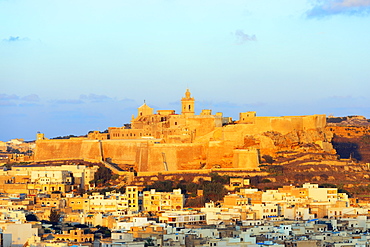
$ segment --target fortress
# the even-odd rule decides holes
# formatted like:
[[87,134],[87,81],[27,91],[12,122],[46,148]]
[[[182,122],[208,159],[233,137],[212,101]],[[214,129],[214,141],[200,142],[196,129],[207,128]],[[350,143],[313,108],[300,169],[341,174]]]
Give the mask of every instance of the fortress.
[[244,170],[259,170],[260,158],[266,155],[275,156],[279,153],[290,152],[309,151],[335,153],[330,142],[332,137],[331,132],[326,132],[326,115],[320,115],[279,117],[257,117],[255,112],[243,112],[239,114],[239,120],[234,121],[228,117],[224,117],[222,113],[217,113],[213,115],[211,109],[201,110],[200,116],[195,114],[195,100],[188,89],[181,101],[181,114],[176,114],[175,110],[157,110],[155,114],[153,109],[145,103],[138,108],[137,116],[132,116],[131,124],[120,127],[108,127],[108,134],[96,131],[89,133],[86,137],[46,140],[41,132],[37,134],[34,161],[79,159],[98,162],[106,161],[127,167],[139,172],[156,171],[194,170],[216,168],[228,168]]

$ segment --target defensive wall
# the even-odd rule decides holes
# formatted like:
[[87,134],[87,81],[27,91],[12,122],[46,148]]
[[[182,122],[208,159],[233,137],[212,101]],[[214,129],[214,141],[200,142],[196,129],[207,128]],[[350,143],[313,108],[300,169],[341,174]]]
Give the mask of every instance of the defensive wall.
[[142,177],[151,176],[156,176],[160,175],[167,176],[190,175],[194,174],[202,176],[206,176],[210,174],[211,173],[216,173],[220,175],[227,175],[231,176],[235,174],[236,172],[240,176],[246,176],[244,177],[251,176],[249,177],[258,176],[266,176],[270,173],[258,171],[251,171],[250,169],[230,168],[213,168],[213,169],[191,170],[184,170],[176,171],[176,173],[173,172],[175,171],[159,171],[143,172],[139,172],[138,171],[137,176],[144,176]]
[[[325,146],[326,140],[320,133],[325,131],[326,121],[326,115],[313,115],[309,116],[277,117],[261,117],[249,116],[240,123],[227,125],[223,127],[216,127],[213,131],[209,132],[207,124],[204,125],[205,131],[199,131],[202,127],[200,122],[195,134],[196,138],[189,143],[162,143],[162,139],[147,138],[133,139],[95,140],[84,138],[41,140],[36,140],[35,161],[42,161],[76,159],[101,161],[110,158],[113,163],[122,164],[128,164],[134,166],[136,171],[140,172],[151,171],[168,171],[200,169],[205,169],[220,165],[224,168],[236,168],[254,170],[258,170],[260,150],[275,150],[276,148],[272,139],[262,134],[268,132],[277,132],[284,135],[294,132],[313,132],[305,136],[305,142],[321,143],[321,146]],[[252,145],[246,145],[246,137],[252,137],[258,135],[258,140]],[[199,133],[208,133],[203,136]]]
[[326,115],[311,115],[307,116],[294,116],[272,117],[249,117],[250,121],[233,125],[228,125],[223,128],[223,140],[232,140],[239,141],[246,135],[262,134],[262,133],[270,131],[278,132],[284,135],[290,132],[295,131],[318,130],[324,130],[326,126]]

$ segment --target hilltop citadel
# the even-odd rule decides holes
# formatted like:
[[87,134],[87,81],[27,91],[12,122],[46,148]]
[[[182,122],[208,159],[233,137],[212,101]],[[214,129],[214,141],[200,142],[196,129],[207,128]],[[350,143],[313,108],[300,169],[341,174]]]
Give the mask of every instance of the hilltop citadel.
[[34,157],[35,161],[79,159],[89,161],[107,161],[138,172],[163,171],[196,170],[216,168],[225,169],[252,170],[259,170],[260,158],[265,155],[276,156],[279,152],[281,156],[285,151],[293,152],[310,151],[322,153],[336,154],[330,142],[332,137],[331,131],[326,131],[326,115],[320,115],[277,117],[258,117],[254,111],[243,112],[239,114],[239,119],[234,121],[220,113],[213,114],[210,109],[202,110],[199,115],[195,115],[195,100],[191,95],[190,91],[186,90],[185,95],[181,100],[181,114],[176,114],[175,110],[157,110],[155,114],[153,109],[145,103],[138,108],[137,116],[132,116],[131,124],[120,127],[108,127],[108,134],[97,131],[90,132],[87,137],[72,138],[64,140],[47,140],[42,133],[37,133],[36,148]]

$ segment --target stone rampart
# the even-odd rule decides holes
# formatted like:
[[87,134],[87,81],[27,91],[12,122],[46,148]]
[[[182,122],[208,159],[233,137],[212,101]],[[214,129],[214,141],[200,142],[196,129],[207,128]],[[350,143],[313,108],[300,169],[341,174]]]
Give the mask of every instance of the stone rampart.
[[36,142],[35,157],[35,161],[51,160],[74,159],[82,159],[82,150],[81,150],[83,139],[54,139],[52,140],[37,140]]
[[[205,169],[214,167],[231,168],[242,168],[253,169],[258,166],[258,149],[265,153],[272,153],[282,147],[289,146],[290,142],[318,143],[322,148],[330,149],[326,142],[325,137],[322,133],[326,124],[326,115],[311,115],[313,116],[273,117],[253,117],[255,121],[216,128],[213,132],[205,126],[207,134],[200,138],[196,138],[189,143],[160,143],[159,139],[104,140],[92,140],[85,138],[42,140],[36,140],[35,161],[76,159],[101,161],[109,158],[113,163],[133,165],[138,172],[147,171],[171,171],[191,169]],[[274,132],[289,136],[287,137],[268,137],[263,133]],[[277,147],[275,142],[282,141],[285,146]],[[192,118],[193,124],[198,125],[197,118]],[[232,151],[237,149],[248,149],[248,151]],[[199,131],[194,135],[199,137]],[[209,118],[210,122],[216,119]]]
[[180,170],[186,169],[190,166],[195,165],[194,169],[199,169],[200,164],[205,158],[205,149],[203,144],[195,143],[190,143],[186,144],[154,144],[148,148],[148,159],[150,163],[150,169],[143,169],[143,167],[140,167],[139,171],[165,171],[165,166],[164,162],[166,162],[169,171]]

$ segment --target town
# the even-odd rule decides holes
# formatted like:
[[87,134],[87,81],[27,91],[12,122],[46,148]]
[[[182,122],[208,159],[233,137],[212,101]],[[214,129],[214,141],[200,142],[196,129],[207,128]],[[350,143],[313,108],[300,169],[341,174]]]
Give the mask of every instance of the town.
[[130,124],[119,127],[110,127],[105,131],[91,131],[84,136],[67,136],[48,139],[43,133],[37,133],[35,142],[16,139],[0,143],[2,169],[0,173],[1,246],[90,246],[115,247],[182,246],[186,247],[215,246],[223,247],[272,246],[369,246],[370,239],[369,198],[370,160],[367,153],[369,141],[369,122],[365,117],[357,116],[337,118],[320,115],[285,117],[257,117],[255,112],[241,112],[238,121],[225,116],[221,113],[212,114],[211,109],[203,109],[200,115],[195,114],[195,101],[188,89],[181,101],[181,114],[176,114],[175,110],[154,110],[145,103],[138,108],[137,117],[133,116]]
[[[272,246],[368,246],[370,226],[369,214],[370,204],[360,202],[355,198],[351,198],[334,186],[322,187],[317,184],[305,183],[300,187],[290,185],[279,188],[262,191],[251,187],[249,179],[231,178],[212,173],[209,183],[214,186],[221,184],[226,191],[219,201],[209,200],[210,194],[206,195],[206,186],[196,190],[195,198],[202,201],[198,207],[185,207],[190,192],[177,188],[170,191],[158,191],[152,187],[165,182],[158,181],[147,187],[114,185],[108,191],[105,186],[95,187],[93,181],[98,179],[99,167],[71,164],[57,166],[15,166],[1,171],[0,180],[5,182],[0,186],[1,193],[0,202],[1,242],[3,246],[118,246]],[[108,184],[112,181],[104,181]]]

